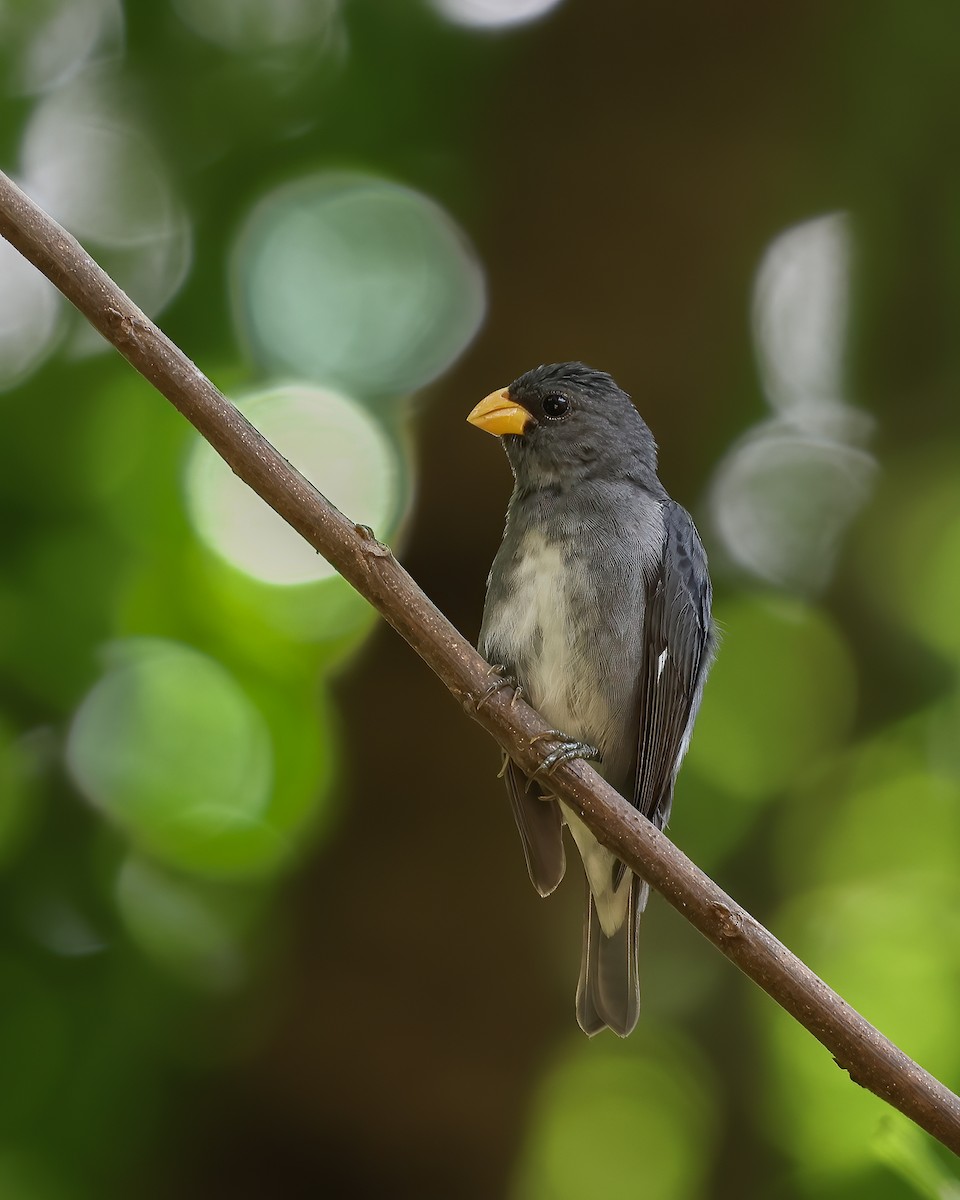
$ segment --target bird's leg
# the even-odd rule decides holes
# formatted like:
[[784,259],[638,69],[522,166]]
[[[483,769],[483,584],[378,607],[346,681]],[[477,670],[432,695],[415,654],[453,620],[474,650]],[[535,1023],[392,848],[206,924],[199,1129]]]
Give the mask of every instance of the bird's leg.
[[550,775],[561,765],[576,759],[581,759],[600,763],[601,757],[599,750],[590,744],[571,737],[557,730],[550,730],[534,736],[529,743],[532,745],[541,740],[555,740],[558,744],[556,748],[550,752],[529,778],[533,780]]
[[522,688],[516,680],[510,673],[507,667],[501,664],[493,664],[488,669],[487,675],[496,675],[497,677],[481,694],[475,704],[475,711],[479,711],[484,704],[499,691],[509,687],[515,691],[510,703],[511,709],[522,695]]

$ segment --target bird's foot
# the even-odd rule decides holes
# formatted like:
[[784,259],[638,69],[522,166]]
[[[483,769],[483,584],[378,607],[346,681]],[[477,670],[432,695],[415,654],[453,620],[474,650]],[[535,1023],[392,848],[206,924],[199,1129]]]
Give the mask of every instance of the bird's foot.
[[509,688],[514,690],[514,694],[510,702],[510,708],[514,707],[517,701],[522,695],[522,688],[515,679],[502,664],[490,665],[487,674],[498,676],[481,694],[475,704],[475,711],[479,711],[498,691]]
[[600,750],[590,744],[571,737],[558,730],[549,730],[532,737],[530,745],[542,740],[556,741],[558,745],[545,758],[530,777],[531,780],[552,775],[555,770],[563,764],[580,758],[586,761],[601,762]]

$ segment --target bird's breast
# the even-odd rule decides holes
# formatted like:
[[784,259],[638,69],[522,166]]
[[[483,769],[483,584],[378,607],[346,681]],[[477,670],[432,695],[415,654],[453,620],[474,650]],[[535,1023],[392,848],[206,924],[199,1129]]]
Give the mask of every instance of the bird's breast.
[[527,532],[519,541],[507,564],[495,564],[494,575],[502,572],[502,582],[484,618],[484,648],[490,658],[510,664],[522,684],[527,699],[559,730],[597,745],[602,753],[612,730],[621,726],[632,699],[632,686],[637,677],[619,651],[626,626],[639,630],[640,588],[624,577],[611,586],[611,576],[571,541],[550,538],[541,532]]

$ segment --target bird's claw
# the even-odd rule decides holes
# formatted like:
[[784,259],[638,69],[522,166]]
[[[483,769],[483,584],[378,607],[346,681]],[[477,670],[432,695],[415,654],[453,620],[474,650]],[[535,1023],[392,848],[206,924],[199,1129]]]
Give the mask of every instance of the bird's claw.
[[541,741],[547,740],[556,741],[567,741],[571,740],[562,731],[554,729],[550,729],[535,735],[528,740],[531,747]]
[[497,692],[506,688],[512,688],[514,693],[509,705],[512,709],[522,694],[522,688],[517,682],[515,678],[509,674],[503,665],[497,664],[489,667],[488,674],[498,676],[481,694],[475,704],[475,710],[479,711]]
[[559,766],[576,759],[599,762],[601,757],[598,749],[590,744],[570,737],[556,730],[550,730],[531,738],[531,744],[541,740],[555,740],[559,743],[555,749],[551,751],[539,765],[530,777],[531,780],[550,776]]

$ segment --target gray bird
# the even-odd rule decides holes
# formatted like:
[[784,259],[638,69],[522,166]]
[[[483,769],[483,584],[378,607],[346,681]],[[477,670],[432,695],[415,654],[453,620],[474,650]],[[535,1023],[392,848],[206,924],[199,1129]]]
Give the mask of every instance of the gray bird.
[[[574,757],[594,758],[604,778],[660,829],[668,822],[677,772],[686,752],[712,656],[711,586],[703,547],[689,513],[669,497],[658,478],[656,441],[628,397],[608,375],[576,362],[539,366],[476,405],[467,420],[501,439],[516,482],[508,507],[504,537],[489,575],[479,650],[501,676],[491,689],[513,682],[556,730],[558,746],[546,761],[551,766]],[[585,866],[588,894],[577,1005],[578,1023],[589,1036],[607,1026],[622,1037],[633,1031],[639,1015],[638,932],[650,887],[601,846],[575,813],[549,796],[543,771],[530,781],[509,761],[504,773],[531,880],[541,895],[549,895],[561,881],[565,865],[561,826],[567,823]]]

